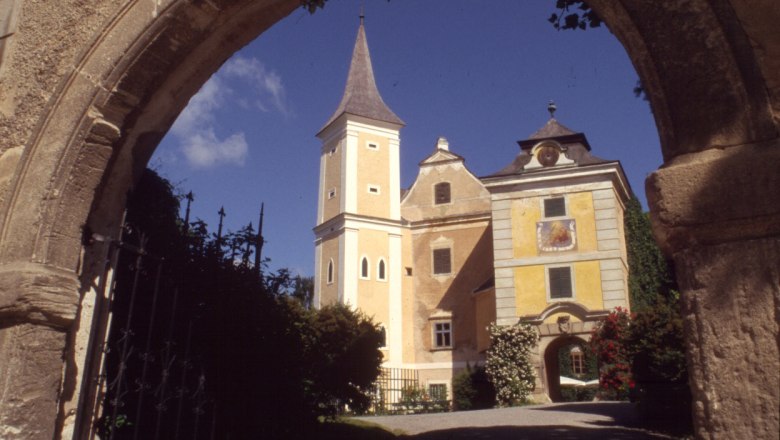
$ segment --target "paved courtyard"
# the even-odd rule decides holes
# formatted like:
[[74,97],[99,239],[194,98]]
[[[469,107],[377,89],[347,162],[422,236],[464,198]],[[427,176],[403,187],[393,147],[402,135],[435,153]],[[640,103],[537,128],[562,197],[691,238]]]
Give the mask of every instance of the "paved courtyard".
[[446,439],[636,439],[667,439],[672,437],[646,431],[636,428],[633,404],[625,402],[586,402],[539,405],[523,407],[446,413],[394,416],[362,417],[358,419],[378,424],[392,430],[400,430],[407,434],[404,438],[431,440]]

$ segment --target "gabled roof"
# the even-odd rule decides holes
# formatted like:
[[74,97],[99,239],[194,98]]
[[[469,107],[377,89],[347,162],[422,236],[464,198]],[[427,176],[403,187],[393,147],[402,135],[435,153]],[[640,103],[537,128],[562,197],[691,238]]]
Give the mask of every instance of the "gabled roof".
[[461,162],[465,161],[463,157],[450,151],[441,149],[437,149],[436,151],[426,158],[419,163],[419,166],[432,165],[444,162],[461,161]]
[[323,127],[321,131],[331,124],[344,113],[360,116],[376,120],[400,125],[404,125],[403,121],[389,109],[382,99],[376,85],[362,18],[360,24],[353,52],[346,85],[342,99],[336,110]]

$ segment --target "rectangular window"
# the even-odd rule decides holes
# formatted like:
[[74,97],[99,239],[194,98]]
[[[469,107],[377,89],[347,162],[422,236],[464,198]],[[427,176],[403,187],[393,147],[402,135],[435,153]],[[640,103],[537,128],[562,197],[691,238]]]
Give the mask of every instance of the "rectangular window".
[[336,190],[335,188],[331,188],[328,192],[328,199],[331,199],[335,197],[336,195]]
[[548,269],[548,275],[550,299],[561,299],[572,298],[573,296],[571,269],[570,267],[556,267]]
[[572,373],[576,375],[582,375],[585,373],[584,364],[584,359],[583,352],[579,348],[576,352],[573,348],[570,353],[571,364],[572,368]]
[[370,149],[377,150],[379,148],[377,143],[369,142],[368,144],[367,142],[367,147]]
[[437,275],[451,274],[451,252],[450,248],[444,248],[440,249],[433,249],[433,273]]
[[444,401],[448,400],[447,391],[447,384],[443,384],[429,384],[429,397],[435,402],[440,401]]
[[407,276],[412,276],[413,274],[413,269],[410,267],[405,267],[405,271]]
[[450,183],[446,182],[437,183],[434,187],[435,199],[434,201],[436,205],[441,204],[445,204],[450,203],[451,199],[451,188]]
[[555,217],[559,217],[566,216],[566,211],[565,198],[561,197],[554,198],[544,199],[544,218]]
[[435,322],[434,325],[434,344],[435,348],[452,348],[452,341],[451,322]]
[[372,194],[379,194],[380,192],[380,190],[378,186],[373,185],[369,185],[368,188],[368,192]]

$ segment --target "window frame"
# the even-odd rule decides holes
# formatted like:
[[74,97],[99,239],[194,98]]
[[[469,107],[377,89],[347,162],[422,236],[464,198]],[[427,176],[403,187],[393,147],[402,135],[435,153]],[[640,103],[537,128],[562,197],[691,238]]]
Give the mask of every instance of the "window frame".
[[370,280],[370,262],[367,256],[363,255],[360,260],[359,273],[359,278],[365,280]]
[[[568,203],[568,198],[564,195],[557,195],[555,196],[545,197],[541,199],[541,214],[542,219],[547,219],[566,218],[569,212]],[[563,214],[559,215],[547,215],[547,202],[557,199],[563,199]]]
[[[434,206],[452,204],[452,184],[448,181],[437,182],[437,183],[433,185],[433,202]],[[443,188],[447,187],[447,201],[439,202],[438,191],[439,187]]]
[[[575,272],[572,264],[561,264],[559,265],[551,265],[545,267],[545,276],[547,296],[548,302],[573,301],[576,299],[576,291]],[[569,271],[569,278],[570,296],[566,297],[559,297],[553,298],[552,293],[551,270],[562,269],[566,267]]]
[[[451,245],[446,247],[439,247],[431,249],[431,271],[433,276],[451,276],[453,273],[453,254]],[[436,261],[436,256],[437,252],[445,251],[445,249],[448,253],[448,272],[437,272]]]
[[[452,350],[454,347],[454,335],[452,321],[451,319],[439,319],[431,321],[432,339],[432,350]],[[446,338],[449,345],[439,344],[439,337],[441,334],[443,343]],[[439,329],[438,326],[444,326],[447,325],[447,329]]]
[[572,374],[580,376],[585,374],[585,358],[583,350],[578,346],[571,348],[569,353],[571,366]]
[[377,265],[377,280],[382,281],[387,281],[387,264],[384,258],[380,257],[378,260]]

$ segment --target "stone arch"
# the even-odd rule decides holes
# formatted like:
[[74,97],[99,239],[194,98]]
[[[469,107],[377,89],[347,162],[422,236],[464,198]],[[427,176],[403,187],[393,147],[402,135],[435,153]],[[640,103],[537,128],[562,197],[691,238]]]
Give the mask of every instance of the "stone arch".
[[[6,378],[35,364],[34,373],[3,392],[2,403],[24,395],[23,404],[0,407],[1,436],[27,435],[51,439],[57,412],[63,416],[73,408],[55,405],[60,394],[64,403],[77,398],[78,363],[69,351],[64,381],[61,376],[66,331],[71,337],[90,325],[77,314],[89,307],[92,282],[102,263],[99,246],[83,245],[83,230],[109,236],[118,226],[126,192],[185,103],[231,54],[300,5],[299,0],[117,0],[110,2],[90,0],[77,3],[51,2],[45,5],[20,2],[18,33],[4,54],[0,131],[0,167],[8,172],[0,177],[0,318],[6,324],[0,336],[0,371]],[[628,0],[589,0],[626,49],[644,85],[658,125],[665,163],[647,182],[655,233],[667,254],[675,259],[684,296],[697,424],[702,436],[726,430],[756,436],[777,432],[780,382],[777,340],[778,317],[773,313],[777,270],[772,264],[780,258],[780,176],[776,169],[780,159],[780,39],[775,28],[780,16],[773,0],[693,0],[686,2],[636,2]],[[735,375],[768,383],[767,390],[745,399],[739,384],[722,383],[703,366],[714,361],[733,369]],[[32,340],[46,341],[45,360],[18,351],[19,345]],[[724,342],[737,344],[727,359],[716,359],[715,350]],[[744,328],[742,315],[764,324]],[[757,407],[764,409],[765,417],[751,417]],[[756,420],[739,427],[735,420]]]
[[566,346],[573,344],[586,345],[587,341],[578,336],[567,334],[563,334],[550,342],[544,350],[543,357],[545,377],[543,379],[545,382],[545,389],[549,398],[554,402],[558,402],[562,401],[562,397],[560,387],[560,368],[558,354],[560,349]]

